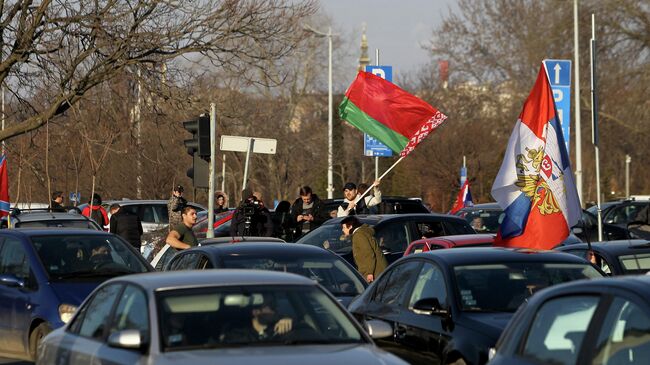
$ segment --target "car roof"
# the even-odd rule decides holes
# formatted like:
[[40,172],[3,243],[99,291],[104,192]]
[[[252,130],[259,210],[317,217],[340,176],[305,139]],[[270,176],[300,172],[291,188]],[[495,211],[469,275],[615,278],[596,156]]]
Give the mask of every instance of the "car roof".
[[241,242],[262,242],[267,243],[271,242],[280,243],[285,243],[287,242],[279,238],[274,237],[254,236],[228,236],[226,237],[221,237],[207,238],[200,240],[200,245],[203,246],[213,245],[220,244],[231,244]]
[[467,234],[459,235],[441,236],[422,239],[416,240],[411,243],[437,243],[441,241],[446,241],[452,243],[456,245],[475,244],[482,243],[492,243],[494,240],[494,234]]
[[[639,239],[635,240],[620,240],[600,242],[592,242],[591,245],[596,250],[609,252],[616,255],[624,253],[629,253],[640,250],[647,251],[645,250],[650,250],[650,241]],[[589,243],[577,243],[559,247],[558,250],[564,251],[574,249],[589,249]]]
[[502,209],[499,204],[495,202],[490,202],[492,203],[487,203],[475,204],[472,206],[465,207],[460,210],[467,211],[471,211],[485,209],[493,210],[491,209],[498,210],[502,210]]
[[557,251],[545,250],[518,249],[498,247],[481,247],[463,248],[459,248],[444,250],[434,250],[407,256],[403,259],[423,258],[427,258],[446,263],[451,266],[464,265],[488,264],[511,262],[540,262],[587,263],[587,261],[577,256]]
[[622,275],[603,278],[598,278],[568,282],[552,286],[544,289],[531,298],[530,303],[533,304],[544,301],[551,296],[564,295],[572,293],[580,293],[607,292],[614,288],[625,289],[638,295],[645,298],[647,302],[650,301],[650,275]]
[[12,219],[16,219],[22,222],[32,221],[53,220],[88,220],[88,218],[76,212],[60,212],[38,211],[21,211],[13,216],[12,214]]
[[307,278],[293,274],[281,272],[256,270],[219,269],[221,270],[198,270],[157,272],[127,275],[111,279],[110,282],[119,281],[127,281],[139,285],[145,289],[151,291],[157,291],[186,288],[199,287],[226,286],[251,285],[315,285],[315,282]]
[[[405,214],[396,214],[374,215],[356,215],[356,216],[362,224],[367,224],[373,226],[385,221],[394,220],[411,220],[420,217],[434,217],[446,220],[456,220],[460,222],[466,223],[466,221],[459,217],[451,215],[439,213],[407,213]],[[327,221],[322,225],[330,225],[341,224],[341,222],[345,217],[336,217]]]
[[269,242],[241,242],[235,243],[218,245],[202,246],[189,249],[188,251],[200,251],[209,254],[228,255],[235,254],[239,255],[270,256],[276,256],[281,255],[287,258],[314,257],[330,257],[336,255],[327,250],[316,246],[300,244],[293,244]]
[[86,229],[72,228],[59,229],[45,228],[15,228],[11,229],[6,229],[0,230],[0,232],[11,233],[28,237],[45,235],[52,236],[62,236],[83,235],[87,235],[112,236],[112,234],[104,231]]

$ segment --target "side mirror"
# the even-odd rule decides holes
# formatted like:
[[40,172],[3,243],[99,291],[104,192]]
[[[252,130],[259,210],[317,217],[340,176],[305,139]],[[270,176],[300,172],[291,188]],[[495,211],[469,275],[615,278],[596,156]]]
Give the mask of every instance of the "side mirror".
[[446,316],[450,313],[448,310],[442,307],[437,298],[425,298],[419,300],[413,305],[411,309],[414,313],[418,314],[422,314],[433,315],[431,314]]
[[393,330],[390,324],[380,320],[370,320],[365,322],[366,326],[366,330],[369,335],[374,339],[379,339],[389,337],[393,335]]
[[581,227],[574,227],[573,226],[572,231],[575,235],[579,235],[583,233],[583,228]]
[[139,350],[143,348],[146,342],[143,339],[139,330],[122,330],[124,331],[113,332],[108,338],[108,345],[115,348],[132,349]]
[[24,280],[20,279],[15,276],[11,274],[3,274],[1,275],[0,276],[0,285],[3,285],[9,287],[24,288],[25,284]]

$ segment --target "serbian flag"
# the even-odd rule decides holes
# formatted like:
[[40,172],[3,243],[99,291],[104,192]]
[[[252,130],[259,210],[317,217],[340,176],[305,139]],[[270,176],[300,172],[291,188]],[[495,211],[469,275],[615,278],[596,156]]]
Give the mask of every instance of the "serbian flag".
[[9,215],[10,210],[9,191],[7,165],[6,157],[3,153],[0,157],[0,217],[3,217]]
[[406,92],[392,83],[370,73],[361,71],[346,92],[345,97],[339,108],[340,117],[362,131],[375,138],[403,157],[407,155],[430,133],[446,120],[447,116],[417,97]]
[[454,214],[459,211],[464,207],[473,206],[473,203],[471,195],[469,182],[467,179],[462,186],[458,194],[455,202],[449,214]]
[[510,138],[501,167],[492,187],[491,194],[504,210],[505,216],[499,228],[495,242],[497,246],[543,249],[551,249],[563,241],[569,234],[570,227],[574,226],[580,218],[581,209],[560,124],[546,70],[543,63],[536,81],[523,107]]

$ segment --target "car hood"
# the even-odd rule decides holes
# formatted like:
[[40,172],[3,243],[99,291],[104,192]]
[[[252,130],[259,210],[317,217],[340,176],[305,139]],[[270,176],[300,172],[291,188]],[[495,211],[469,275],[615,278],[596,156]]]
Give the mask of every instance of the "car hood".
[[237,348],[164,353],[155,359],[156,364],[191,364],[195,365],[206,364],[212,364],[247,365],[259,363],[266,365],[302,365],[307,364],[312,365],[353,364],[357,365],[370,364],[402,365],[406,363],[395,356],[385,352],[370,344],[343,344],[339,345],[306,345],[263,347],[253,347],[249,346]]
[[79,306],[92,291],[105,280],[96,280],[98,281],[70,282],[56,282],[50,283],[50,285],[55,294],[59,299],[60,303],[70,304],[72,305]]
[[490,338],[493,338],[495,343],[499,337],[509,321],[512,317],[514,313],[506,313],[502,312],[492,313],[481,313],[465,312],[462,314],[463,320],[458,324],[460,325],[474,331],[476,331]]

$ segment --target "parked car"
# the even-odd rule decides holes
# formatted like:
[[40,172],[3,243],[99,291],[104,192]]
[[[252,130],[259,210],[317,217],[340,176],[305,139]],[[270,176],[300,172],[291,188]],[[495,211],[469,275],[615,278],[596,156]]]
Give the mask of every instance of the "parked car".
[[[138,215],[141,221],[144,232],[154,231],[163,228],[168,228],[169,220],[167,204],[168,200],[110,200],[102,202],[102,205],[108,213],[110,205],[117,203],[127,212]],[[188,205],[192,206],[199,212],[205,210],[205,207],[197,203],[189,202]],[[81,204],[78,208],[82,211],[87,204]]]
[[472,206],[463,208],[454,214],[463,218],[471,225],[474,220],[478,218],[481,222],[481,227],[473,227],[478,233],[491,233],[496,234],[504,215],[503,210],[497,203],[484,203],[480,204],[476,204]]
[[359,321],[378,320],[388,322],[394,330],[393,336],[378,340],[378,345],[395,354],[411,364],[485,364],[488,359],[488,350],[495,345],[501,332],[517,308],[539,289],[567,281],[599,277],[604,275],[586,261],[575,256],[553,251],[516,250],[501,248],[482,248],[478,247],[431,251],[407,256],[392,264],[361,296],[352,301],[348,308]]
[[467,235],[443,236],[416,240],[410,243],[404,253],[404,256],[416,253],[425,252],[438,249],[461,247],[481,247],[492,246],[494,239],[494,235],[490,234],[469,234]]
[[556,286],[542,291],[531,298],[518,312],[503,332],[496,346],[490,365],[519,365],[542,364],[581,365],[585,364],[630,365],[648,364],[650,357],[650,276],[627,276],[623,277],[574,282]]
[[[118,364],[256,364],[377,364],[406,364],[396,357],[377,348],[359,324],[317,283],[301,276],[278,272],[244,270],[207,270],[125,276],[105,283],[86,300],[68,326],[55,331],[43,339],[36,364],[66,363],[71,364],[103,363]],[[390,331],[385,323],[370,323],[371,334],[388,335]],[[283,322],[281,330],[276,329],[280,318]]]
[[[421,199],[417,198],[410,198],[394,196],[382,196],[382,202],[376,206],[371,208],[371,214],[398,214],[421,213],[427,213],[431,212],[424,206]],[[324,199],[323,202],[324,207],[323,212],[329,212],[336,211],[340,205],[344,202],[344,198],[339,198],[335,199]]]
[[50,228],[54,227],[59,228],[72,228],[83,229],[102,230],[102,228],[93,220],[74,211],[68,212],[51,212],[46,209],[40,210],[21,210],[15,209],[11,211],[10,216],[3,217],[0,221],[0,228]]
[[[468,234],[476,234],[466,221],[461,218],[450,215],[429,213],[430,214],[403,214],[381,215],[361,215],[357,216],[362,224],[367,224],[375,230],[375,236],[383,251],[389,263],[393,262],[402,257],[409,243],[425,236],[434,236]],[[350,238],[343,235],[341,228],[341,221],[343,217],[328,220],[318,228],[301,237],[296,243],[316,246],[328,249],[340,255],[354,265],[351,242]]]
[[53,230],[49,229],[13,229],[0,231],[0,356],[30,360],[35,358],[37,345],[42,337],[53,329],[63,326],[88,294],[105,280],[129,273],[139,273],[153,270],[133,248],[130,244],[119,237],[106,232],[84,229]]
[[243,242],[235,244],[226,244],[197,247],[177,253],[167,265],[165,271],[205,269],[249,269],[279,271],[289,272],[307,277],[317,282],[331,293],[345,306],[355,297],[363,292],[367,286],[366,281],[349,263],[330,251],[321,248],[305,245],[265,242]]
[[[602,239],[606,241],[623,240],[632,238],[627,225],[638,220],[644,209],[649,209],[650,201],[646,200],[620,200],[601,204],[601,211],[603,235]],[[580,229],[576,234],[584,241],[598,241],[598,230],[597,207],[593,206],[583,211],[581,224],[577,225]]]
[[[595,265],[604,272],[611,275],[633,275],[646,274],[650,269],[650,242],[645,240],[622,240],[618,241],[597,242],[591,243],[591,248],[594,254]],[[589,259],[589,247],[587,243],[566,246],[557,248],[557,250],[573,254],[582,258]]]

